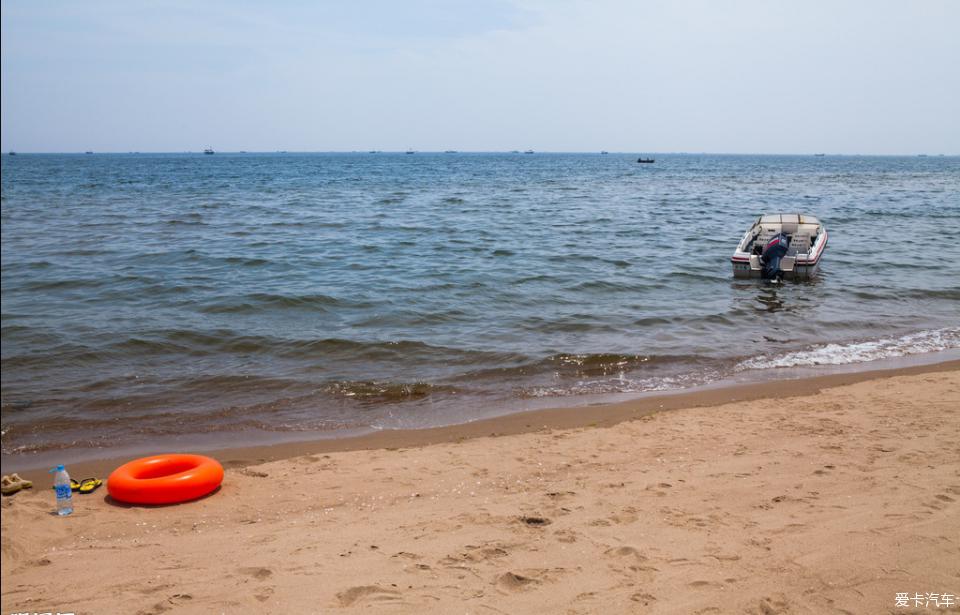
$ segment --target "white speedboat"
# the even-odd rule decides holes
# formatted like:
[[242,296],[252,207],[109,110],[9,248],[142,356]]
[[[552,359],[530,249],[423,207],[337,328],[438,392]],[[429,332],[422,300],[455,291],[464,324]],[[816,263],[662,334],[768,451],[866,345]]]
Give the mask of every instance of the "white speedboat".
[[731,259],[735,278],[792,279],[806,280],[818,274],[820,263],[828,241],[828,234],[824,226],[816,217],[799,214],[766,214],[759,217],[747,231],[739,243]]

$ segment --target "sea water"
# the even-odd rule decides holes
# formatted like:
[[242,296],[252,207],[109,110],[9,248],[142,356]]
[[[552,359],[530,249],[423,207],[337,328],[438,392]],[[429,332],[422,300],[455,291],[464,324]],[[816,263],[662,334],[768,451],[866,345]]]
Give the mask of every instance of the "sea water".
[[[69,461],[78,451],[153,444],[189,434],[221,443],[454,423],[536,407],[586,403],[599,398],[684,388],[753,375],[776,377],[784,368],[862,363],[960,348],[960,157],[657,155],[655,164],[638,165],[629,154],[192,154],[19,155],[2,157],[2,438],[5,459],[46,451]],[[732,278],[730,256],[746,228],[763,212],[815,214],[827,225],[830,239],[818,279],[778,284]]]

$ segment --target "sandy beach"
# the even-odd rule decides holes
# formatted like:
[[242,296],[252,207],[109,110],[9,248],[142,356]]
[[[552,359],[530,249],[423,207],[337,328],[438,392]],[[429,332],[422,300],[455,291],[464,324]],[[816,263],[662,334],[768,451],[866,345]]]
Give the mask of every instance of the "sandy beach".
[[[52,515],[53,496],[44,485],[2,499],[2,612],[149,613],[317,613],[372,610],[385,613],[863,613],[956,612],[958,608],[913,603],[914,594],[960,594],[960,372],[956,362],[815,385],[793,382],[784,397],[761,387],[753,394],[681,407],[630,415],[630,407],[582,409],[579,427],[531,424],[525,433],[455,438],[439,443],[345,451],[319,451],[262,463],[227,452],[216,456],[228,467],[221,491],[194,503],[160,508],[126,507],[109,501],[105,488],[90,496],[76,496],[76,513],[64,519]],[[897,606],[897,593],[910,595],[908,608]]]

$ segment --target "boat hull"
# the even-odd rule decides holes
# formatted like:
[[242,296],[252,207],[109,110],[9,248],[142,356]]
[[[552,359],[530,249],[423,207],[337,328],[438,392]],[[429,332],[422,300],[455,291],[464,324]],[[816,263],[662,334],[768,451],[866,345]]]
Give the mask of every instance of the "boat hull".
[[788,280],[807,280],[815,277],[819,273],[820,265],[828,240],[828,234],[825,228],[815,217],[798,214],[769,214],[760,217],[744,235],[731,258],[734,279],[763,279],[763,267],[759,249],[779,233],[788,234],[791,238],[791,247],[782,258],[778,276]]
[[[819,261],[811,265],[795,264],[793,271],[783,272],[783,278],[789,280],[808,280],[816,276],[819,272],[820,263]],[[762,276],[762,270],[756,270],[752,269],[749,261],[745,262],[739,261],[732,261],[734,278],[741,279],[760,279]]]

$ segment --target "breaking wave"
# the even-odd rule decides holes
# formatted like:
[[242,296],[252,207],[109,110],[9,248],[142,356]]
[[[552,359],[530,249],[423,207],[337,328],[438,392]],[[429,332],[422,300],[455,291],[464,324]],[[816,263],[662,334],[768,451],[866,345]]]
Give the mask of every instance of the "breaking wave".
[[738,364],[737,369],[742,370],[829,365],[841,365],[865,362],[960,348],[960,327],[951,327],[941,329],[917,332],[893,338],[886,338],[843,344],[834,343],[815,346],[805,350],[797,351],[778,356],[766,356],[748,359]]

